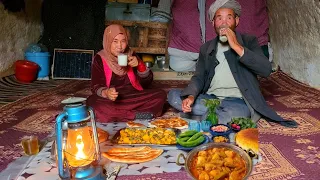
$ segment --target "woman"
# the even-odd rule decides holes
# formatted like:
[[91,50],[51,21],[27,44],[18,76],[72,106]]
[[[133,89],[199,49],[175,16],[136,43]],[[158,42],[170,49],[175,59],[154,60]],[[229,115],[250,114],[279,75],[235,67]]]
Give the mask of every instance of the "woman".
[[[136,119],[150,119],[155,116],[160,116],[162,112],[163,106],[166,100],[166,91],[155,89],[145,89],[153,82],[153,72],[145,66],[145,65],[128,46],[128,36],[126,30],[120,25],[110,25],[105,30],[103,40],[103,49],[95,57],[92,65],[91,90],[93,94],[87,99],[87,104],[93,108],[97,119],[99,122],[122,121],[126,121]],[[119,66],[117,56],[122,53],[128,54],[128,61],[127,66]]]

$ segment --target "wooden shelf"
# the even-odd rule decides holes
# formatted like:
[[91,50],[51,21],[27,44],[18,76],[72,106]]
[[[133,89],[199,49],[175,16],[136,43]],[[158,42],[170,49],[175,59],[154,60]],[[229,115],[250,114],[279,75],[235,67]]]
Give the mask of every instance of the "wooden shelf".
[[169,38],[169,23],[152,22],[144,21],[138,21],[118,20],[109,20],[105,22],[106,27],[111,24],[119,24],[123,26],[130,32],[129,45],[131,49],[137,53],[144,54],[148,54],[165,55],[166,61],[164,71],[169,71],[169,59],[167,51],[168,44]]
[[149,48],[135,47],[130,48],[137,53],[141,53],[152,54],[164,54],[166,53],[166,49],[164,48]]
[[165,54],[167,53],[167,49],[169,37],[168,27],[168,23],[153,22],[141,21],[116,20],[115,20],[110,20],[105,22],[106,26],[112,24],[120,24],[126,28],[127,28],[130,33],[129,45],[134,51],[138,53],[155,54]]
[[155,22],[143,21],[136,21],[120,20],[108,20],[110,21],[105,21],[106,26],[107,25],[114,24],[120,24],[124,26],[141,26],[151,28],[165,28],[165,30],[168,26],[168,24],[166,23]]

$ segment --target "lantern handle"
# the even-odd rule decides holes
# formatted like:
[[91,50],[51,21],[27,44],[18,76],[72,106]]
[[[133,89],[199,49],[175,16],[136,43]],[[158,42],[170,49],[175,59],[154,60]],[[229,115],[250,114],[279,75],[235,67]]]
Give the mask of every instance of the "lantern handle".
[[70,172],[68,168],[64,169],[63,164],[64,160],[63,162],[62,152],[63,154],[62,141],[62,123],[64,119],[67,115],[66,112],[62,112],[64,113],[60,113],[56,119],[56,136],[57,138],[56,143],[57,147],[58,163],[58,167],[59,175],[61,179],[66,179],[70,178]]
[[98,162],[101,160],[100,149],[99,145],[98,136],[97,130],[96,123],[94,119],[95,119],[94,113],[92,108],[88,106],[88,110],[90,114],[92,127],[94,140],[95,144],[96,156],[97,156],[96,158]]

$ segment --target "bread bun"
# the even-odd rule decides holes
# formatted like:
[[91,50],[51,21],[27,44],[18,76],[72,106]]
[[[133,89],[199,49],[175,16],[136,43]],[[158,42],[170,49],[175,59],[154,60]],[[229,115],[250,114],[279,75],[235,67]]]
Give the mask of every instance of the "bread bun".
[[258,155],[259,148],[258,133],[258,129],[256,128],[250,128],[242,130],[236,134],[235,139],[236,144],[240,147],[248,152],[251,150],[256,155]]

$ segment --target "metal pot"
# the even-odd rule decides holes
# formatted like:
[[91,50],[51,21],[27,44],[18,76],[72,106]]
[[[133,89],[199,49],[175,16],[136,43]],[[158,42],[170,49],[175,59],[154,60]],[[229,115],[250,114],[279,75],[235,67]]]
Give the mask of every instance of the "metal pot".
[[[226,143],[208,143],[199,146],[195,148],[187,154],[187,157],[182,153],[178,155],[177,159],[176,164],[180,166],[185,166],[185,168],[190,177],[191,177],[194,179],[196,179],[193,175],[190,168],[191,168],[191,164],[194,157],[199,151],[201,151],[213,148],[228,148],[234,151],[240,155],[244,160],[246,164],[247,170],[247,171],[243,179],[247,179],[251,173],[252,169],[252,161],[248,154],[242,149],[232,144]],[[184,160],[184,163],[180,163],[180,160],[181,156]]]
[[163,69],[165,66],[165,62],[166,64],[165,59],[161,60],[157,60],[157,65],[159,69]]
[[153,67],[153,63],[151,62],[145,62],[145,65],[149,68]]

